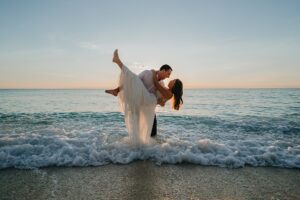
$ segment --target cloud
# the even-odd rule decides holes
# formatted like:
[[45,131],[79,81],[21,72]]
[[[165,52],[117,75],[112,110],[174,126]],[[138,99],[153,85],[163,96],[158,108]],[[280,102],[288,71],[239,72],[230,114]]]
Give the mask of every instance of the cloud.
[[85,50],[95,51],[95,52],[103,54],[110,54],[112,55],[114,49],[111,45],[101,44],[98,42],[77,42],[77,47],[78,47]]
[[145,65],[139,62],[135,61],[131,63],[130,66],[137,69],[144,69],[145,67]]
[[98,50],[102,48],[99,44],[91,42],[81,42],[77,45],[80,47],[86,49],[94,50]]

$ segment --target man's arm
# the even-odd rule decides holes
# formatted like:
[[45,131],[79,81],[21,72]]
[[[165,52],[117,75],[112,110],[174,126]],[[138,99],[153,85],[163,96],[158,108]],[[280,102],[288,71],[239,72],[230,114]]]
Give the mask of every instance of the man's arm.
[[159,91],[163,97],[167,100],[171,99],[173,96],[172,92],[171,92],[167,89],[165,88],[160,84],[159,83],[156,76],[156,73],[153,69],[152,73],[153,71],[153,81],[155,86]]

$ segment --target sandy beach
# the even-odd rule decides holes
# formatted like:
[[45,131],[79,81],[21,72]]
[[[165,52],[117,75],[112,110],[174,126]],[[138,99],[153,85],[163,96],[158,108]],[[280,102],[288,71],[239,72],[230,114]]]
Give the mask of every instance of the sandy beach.
[[235,169],[222,168],[218,167],[209,167],[189,164],[171,165],[163,165],[159,166],[150,161],[139,161],[126,165],[110,165],[95,167],[52,167],[35,170],[5,169],[0,171],[0,199],[300,199],[300,169],[289,169],[262,167],[247,167]]

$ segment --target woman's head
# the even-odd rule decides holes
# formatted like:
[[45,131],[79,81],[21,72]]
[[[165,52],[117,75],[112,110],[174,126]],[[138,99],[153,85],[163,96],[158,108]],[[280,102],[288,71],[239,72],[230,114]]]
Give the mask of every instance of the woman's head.
[[172,107],[177,110],[179,110],[180,107],[183,103],[182,97],[183,93],[183,86],[182,82],[178,79],[174,79],[170,81],[168,85],[169,88],[173,94],[173,103]]

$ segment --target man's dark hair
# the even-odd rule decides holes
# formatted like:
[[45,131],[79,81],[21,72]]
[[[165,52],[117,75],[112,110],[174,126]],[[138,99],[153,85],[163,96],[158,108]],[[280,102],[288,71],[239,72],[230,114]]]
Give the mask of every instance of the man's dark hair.
[[165,70],[166,71],[170,70],[173,71],[171,67],[169,65],[165,64],[160,67],[160,71]]

